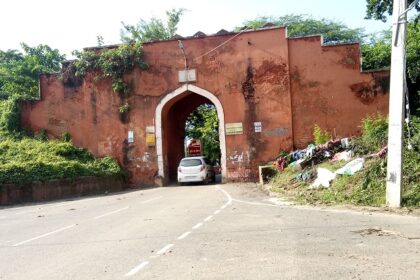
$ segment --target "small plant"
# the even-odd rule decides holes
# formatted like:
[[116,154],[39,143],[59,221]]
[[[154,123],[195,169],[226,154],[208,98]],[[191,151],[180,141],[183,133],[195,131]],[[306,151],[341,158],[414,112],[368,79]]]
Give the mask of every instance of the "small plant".
[[128,112],[130,109],[130,107],[128,103],[126,101],[126,103],[120,106],[119,109],[119,113],[123,114]]
[[35,135],[35,137],[34,138],[41,141],[47,141],[48,139],[48,134],[46,129],[41,129],[39,133]]
[[61,135],[61,140],[65,142],[69,142],[71,141],[71,137],[70,133],[66,132]]
[[375,116],[368,116],[362,120],[362,126],[361,124],[362,132],[362,140],[366,148],[371,152],[377,151],[386,145],[387,141],[388,133],[388,118],[380,115]]
[[324,144],[325,143],[331,139],[331,134],[326,131],[321,129],[320,126],[316,125],[314,127],[313,133],[314,141],[316,145]]

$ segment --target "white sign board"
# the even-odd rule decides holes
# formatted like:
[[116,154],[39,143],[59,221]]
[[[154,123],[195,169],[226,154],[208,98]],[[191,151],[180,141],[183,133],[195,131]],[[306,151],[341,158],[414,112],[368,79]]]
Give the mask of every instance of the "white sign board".
[[254,126],[255,132],[259,133],[262,132],[262,123],[260,122],[254,122]]
[[132,131],[128,131],[128,143],[133,143],[134,141],[134,132]]
[[189,70],[184,70],[178,71],[178,74],[179,82],[185,82],[196,81],[196,70],[194,69],[187,69]]

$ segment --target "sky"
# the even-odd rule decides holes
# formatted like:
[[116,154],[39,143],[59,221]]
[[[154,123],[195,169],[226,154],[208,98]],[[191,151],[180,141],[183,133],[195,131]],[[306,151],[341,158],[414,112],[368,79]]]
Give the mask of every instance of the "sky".
[[387,23],[371,20],[364,20],[366,5],[366,0],[260,0],[256,1],[238,0],[179,0],[175,1],[165,0],[138,1],[132,0],[35,0],[4,0],[1,5],[0,18],[0,50],[15,49],[20,50],[20,43],[24,42],[31,46],[45,44],[58,49],[69,58],[72,51],[97,45],[97,35],[103,36],[105,44],[115,44],[120,43],[120,31],[122,21],[128,24],[135,24],[141,19],[148,20],[152,17],[166,19],[165,11],[175,8],[183,8],[187,10],[179,23],[177,33],[183,36],[190,36],[199,31],[212,35],[221,29],[232,30],[248,19],[253,19],[259,16],[280,16],[288,14],[307,14],[319,18],[326,18],[340,21],[351,28],[364,27],[368,33],[390,28],[390,19]]

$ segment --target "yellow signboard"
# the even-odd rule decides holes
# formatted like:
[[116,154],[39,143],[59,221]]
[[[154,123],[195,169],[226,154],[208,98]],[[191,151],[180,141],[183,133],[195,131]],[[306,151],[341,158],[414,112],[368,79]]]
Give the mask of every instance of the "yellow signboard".
[[226,123],[225,127],[226,131],[226,135],[234,135],[243,134],[243,127],[242,123]]
[[147,146],[155,146],[155,134],[153,133],[147,133],[146,136],[146,142]]

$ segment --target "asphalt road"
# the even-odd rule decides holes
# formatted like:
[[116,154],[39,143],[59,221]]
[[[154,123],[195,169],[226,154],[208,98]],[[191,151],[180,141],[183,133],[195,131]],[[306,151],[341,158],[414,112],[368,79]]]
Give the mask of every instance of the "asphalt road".
[[170,187],[134,191],[102,196],[0,209],[0,279],[236,279],[420,279],[420,218],[387,214],[291,206],[270,199],[253,184],[226,184],[222,185]]

